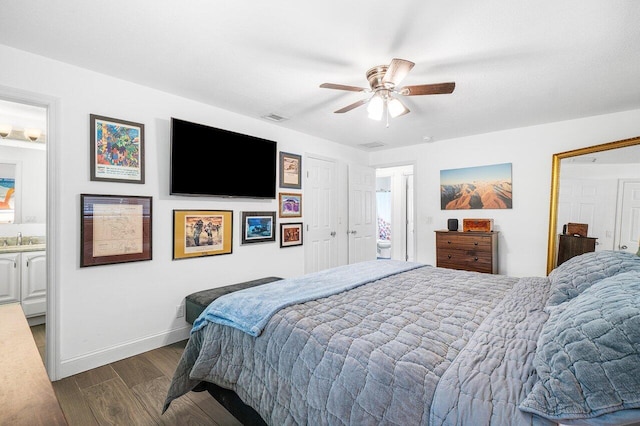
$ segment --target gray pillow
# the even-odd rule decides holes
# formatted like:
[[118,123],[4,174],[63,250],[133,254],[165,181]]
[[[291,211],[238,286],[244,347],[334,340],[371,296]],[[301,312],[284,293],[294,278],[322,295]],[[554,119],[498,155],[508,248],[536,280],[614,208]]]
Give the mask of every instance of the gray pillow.
[[534,364],[539,380],[519,406],[521,410],[533,413],[555,421],[583,419],[590,419],[620,411],[640,408],[640,271],[631,271],[603,279],[563,305],[561,309],[553,309],[538,338]]
[[620,251],[613,251],[608,250],[587,253],[571,258],[552,271],[548,276],[551,283],[550,294],[546,307],[553,307],[572,299],[595,283],[605,278],[629,271],[640,271],[640,258],[634,254]]

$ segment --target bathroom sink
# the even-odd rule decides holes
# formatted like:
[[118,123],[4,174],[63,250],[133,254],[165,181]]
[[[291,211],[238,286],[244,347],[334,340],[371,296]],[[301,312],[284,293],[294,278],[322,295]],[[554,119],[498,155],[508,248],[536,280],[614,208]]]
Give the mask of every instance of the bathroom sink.
[[46,244],[24,244],[22,245],[5,245],[7,246],[0,245],[0,253],[24,252],[44,250],[46,249]]

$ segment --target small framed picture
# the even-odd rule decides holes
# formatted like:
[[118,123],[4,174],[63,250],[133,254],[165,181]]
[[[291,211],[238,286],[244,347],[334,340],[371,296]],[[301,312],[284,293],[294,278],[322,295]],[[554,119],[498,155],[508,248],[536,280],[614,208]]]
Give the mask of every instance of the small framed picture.
[[279,165],[280,175],[279,184],[281,188],[301,189],[301,157],[300,155],[284,152],[280,152],[279,157]]
[[242,212],[242,233],[241,244],[257,243],[262,242],[275,242],[275,232],[276,212],[263,211],[265,212]]
[[303,242],[303,223],[280,223],[280,247],[302,246]]
[[81,194],[81,254],[80,267],[85,267],[118,263],[148,260],[152,260],[152,241],[151,237],[152,223],[152,196],[126,196]]
[[296,193],[279,193],[279,217],[283,218],[298,217],[302,217],[302,194]]
[[145,180],[144,147],[144,124],[90,114],[90,127],[91,131],[90,140],[90,165],[90,181],[102,181],[132,183],[144,184]]
[[227,210],[173,210],[173,216],[173,260],[181,259],[226,254],[232,254],[233,216],[233,211]]

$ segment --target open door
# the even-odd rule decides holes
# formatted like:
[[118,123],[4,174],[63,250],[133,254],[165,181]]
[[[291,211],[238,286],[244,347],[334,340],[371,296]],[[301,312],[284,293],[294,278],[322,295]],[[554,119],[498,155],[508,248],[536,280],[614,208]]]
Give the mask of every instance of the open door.
[[350,165],[348,177],[349,191],[349,225],[348,227],[349,263],[354,263],[363,261],[376,259],[376,246],[377,242],[376,233],[376,197],[375,190],[376,174],[374,168],[356,165]]

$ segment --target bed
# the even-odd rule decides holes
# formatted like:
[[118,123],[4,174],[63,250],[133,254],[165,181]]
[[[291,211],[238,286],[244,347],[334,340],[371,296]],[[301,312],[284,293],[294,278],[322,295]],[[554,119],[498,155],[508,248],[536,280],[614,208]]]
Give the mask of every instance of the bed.
[[546,277],[512,277],[446,269],[417,263],[381,260],[348,265],[235,292],[213,301],[194,323],[191,335],[168,390],[163,412],[182,394],[208,386],[229,392],[262,422],[272,425],[304,424],[323,425],[479,425],[632,424],[640,421],[640,258],[629,253],[599,250],[570,259]]

